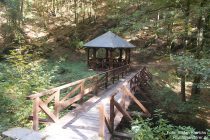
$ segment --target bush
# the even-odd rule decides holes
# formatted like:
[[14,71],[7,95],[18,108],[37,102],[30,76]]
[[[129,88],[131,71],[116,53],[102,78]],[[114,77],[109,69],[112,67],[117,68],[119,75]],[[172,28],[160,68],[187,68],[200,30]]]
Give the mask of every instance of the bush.
[[194,139],[196,138],[195,133],[195,129],[191,127],[181,126],[177,126],[170,124],[169,123],[166,119],[163,119],[163,112],[160,110],[155,110],[154,118],[152,119],[147,119],[145,120],[138,116],[136,120],[132,122],[131,129],[132,130],[128,131],[134,135],[134,140],[167,140],[186,139]]

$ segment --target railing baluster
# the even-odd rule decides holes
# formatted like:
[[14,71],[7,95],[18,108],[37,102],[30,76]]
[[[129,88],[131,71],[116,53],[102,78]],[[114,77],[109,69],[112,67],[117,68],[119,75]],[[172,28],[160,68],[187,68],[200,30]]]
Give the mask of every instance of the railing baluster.
[[57,119],[59,119],[60,103],[60,90],[58,90],[57,92],[56,90],[55,96],[54,109],[54,113]]
[[112,96],[110,102],[110,124],[111,132],[114,133],[114,119],[115,115],[114,110],[114,96]]
[[99,137],[103,139],[105,136],[105,117],[104,110],[104,106],[102,103],[99,107],[99,127],[100,125],[99,132]]
[[114,84],[115,78],[115,70],[113,70],[112,81],[113,79],[112,83]]
[[39,109],[39,97],[36,97],[33,102],[33,130],[36,130],[36,132],[39,128],[39,115],[38,117]]
[[81,90],[80,88],[81,92],[80,90],[81,97],[80,102],[82,104],[84,101],[84,80],[81,84]]
[[95,90],[94,88],[95,96],[98,92],[98,86],[99,76],[97,74],[95,84]]
[[109,87],[108,86],[108,72],[106,72],[105,75],[106,76],[105,79],[106,80],[105,83],[105,88]]

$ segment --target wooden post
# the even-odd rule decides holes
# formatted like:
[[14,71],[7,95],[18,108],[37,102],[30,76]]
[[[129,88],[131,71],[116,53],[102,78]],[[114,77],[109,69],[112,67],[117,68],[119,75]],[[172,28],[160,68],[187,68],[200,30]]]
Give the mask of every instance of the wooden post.
[[39,109],[39,97],[36,97],[33,102],[33,130],[38,131],[39,127],[39,115],[38,117]]
[[122,66],[122,48],[120,48],[120,54],[119,58],[120,66]]
[[128,63],[128,56],[127,49],[123,50],[125,51],[125,61],[127,65]]
[[109,68],[112,69],[113,67],[113,49],[110,49],[110,53],[109,64],[110,65]]
[[108,72],[106,72],[105,75],[105,81],[106,79],[105,83],[105,87],[107,90],[108,84]]
[[183,73],[181,76],[181,91],[182,101],[185,102],[186,102],[186,98],[185,89],[185,75]]
[[104,107],[102,103],[99,107],[99,119],[100,117],[99,122],[99,127],[100,125],[99,130],[99,137],[103,139],[105,136],[105,120],[104,111]]
[[55,96],[55,100],[54,107],[55,105],[54,111],[55,109],[54,113],[56,117],[56,119],[59,119],[59,114],[60,106],[59,102],[60,98],[59,100],[60,96],[60,90],[58,90],[57,92],[56,90]]
[[115,70],[113,70],[112,75],[113,73],[112,78],[113,81],[112,82],[114,85],[115,77]]
[[142,105],[144,104],[140,104],[142,103],[129,91],[127,87],[123,86],[121,89],[122,93],[123,92],[130,97],[131,97],[131,100],[132,98],[134,102],[141,108],[143,112],[147,114],[148,116],[152,116],[151,115],[147,109]]
[[115,115],[114,110],[114,94],[111,98],[110,103],[110,124],[111,132],[114,133],[114,119]]
[[97,74],[96,79],[94,90],[96,96],[98,92],[98,88],[99,82],[98,84],[99,80],[99,76]]
[[93,48],[93,62],[94,64],[93,69],[96,69],[96,48]]
[[108,62],[109,56],[109,49],[106,48],[106,61],[104,62]]
[[128,64],[130,64],[130,59],[131,53],[131,49],[129,47],[128,52]]
[[120,106],[120,104],[114,100],[114,104],[119,111],[124,115],[122,116],[125,116],[128,121],[132,121],[132,119],[128,112]]
[[87,48],[87,65],[89,68],[90,65],[90,63],[89,60],[90,62],[89,58],[90,54],[90,50],[91,49]]
[[84,80],[81,84],[81,90],[80,88],[81,92],[80,90],[81,97],[80,102],[82,104],[84,100],[83,98],[84,96]]

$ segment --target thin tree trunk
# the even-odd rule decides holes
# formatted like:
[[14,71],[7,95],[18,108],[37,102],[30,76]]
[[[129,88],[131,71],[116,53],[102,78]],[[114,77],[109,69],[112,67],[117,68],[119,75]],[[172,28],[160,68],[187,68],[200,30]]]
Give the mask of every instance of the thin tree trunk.
[[[195,57],[196,59],[200,59],[202,58],[201,53],[201,52],[203,49],[204,41],[204,37],[203,35],[204,29],[203,30],[204,26],[205,17],[203,15],[203,8],[205,4],[207,1],[208,0],[203,0],[200,5],[199,19],[198,20],[197,26],[198,30],[197,39],[197,47]],[[194,94],[198,94],[200,93],[200,89],[199,85],[201,81],[201,76],[200,74],[196,74],[194,78],[194,79],[191,92],[192,96]]]
[[78,24],[78,20],[77,7],[77,0],[74,0],[74,12],[75,24],[77,25]]
[[181,77],[181,93],[182,101],[185,102],[186,100],[185,87],[185,74],[182,74]]
[[[185,28],[184,32],[185,36],[184,37],[184,53],[187,47],[188,41],[188,34],[189,30],[188,26],[189,22],[190,8],[190,0],[187,0],[186,5],[186,9],[184,9],[185,21],[185,25],[184,30]],[[182,100],[185,101],[186,101],[185,88],[185,80],[186,82],[185,76],[185,72],[181,72],[181,90]],[[184,71],[184,69],[181,70]]]
[[186,5],[186,9],[184,9],[185,22],[184,29],[184,51],[185,51],[188,45],[189,35],[188,36],[189,32],[189,22],[190,8],[190,0],[187,0]]
[[21,5],[20,9],[21,17],[21,25],[22,27],[24,16],[24,0],[21,0]]

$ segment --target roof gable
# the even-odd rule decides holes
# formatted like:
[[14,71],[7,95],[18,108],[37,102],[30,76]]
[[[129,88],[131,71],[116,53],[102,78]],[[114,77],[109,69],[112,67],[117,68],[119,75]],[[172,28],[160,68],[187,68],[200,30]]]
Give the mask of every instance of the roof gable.
[[101,35],[94,39],[90,41],[85,44],[84,43],[84,47],[90,47],[105,48],[134,48],[135,46],[123,39],[117,35],[113,33],[110,31],[109,31],[106,33]]

